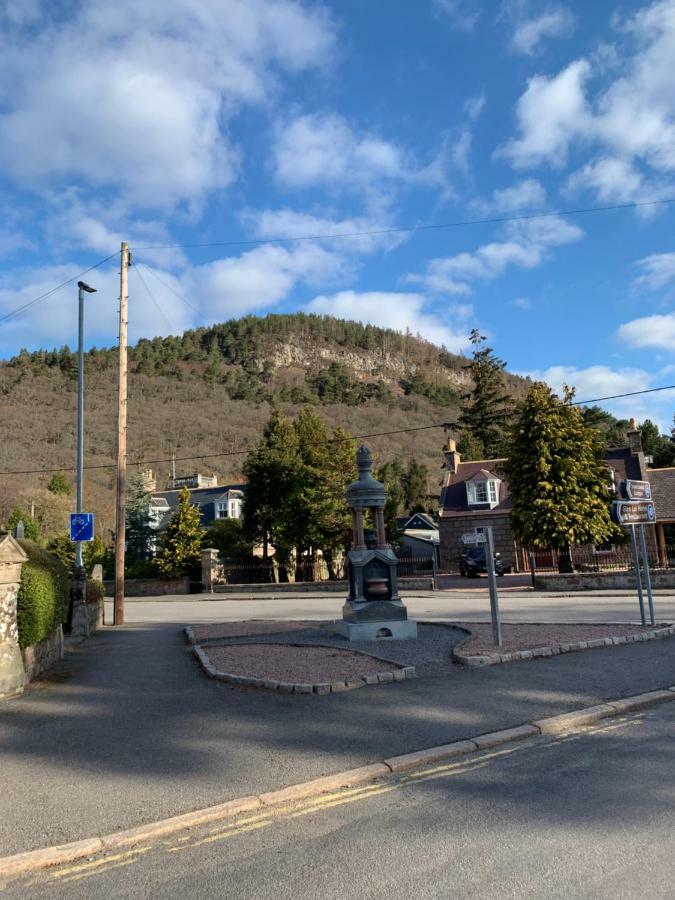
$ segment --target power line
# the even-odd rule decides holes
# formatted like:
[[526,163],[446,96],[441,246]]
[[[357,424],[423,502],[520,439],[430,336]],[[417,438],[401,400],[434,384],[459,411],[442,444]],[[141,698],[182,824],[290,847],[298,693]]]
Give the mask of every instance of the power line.
[[25,311],[37,305],[65,287],[79,280],[86,274],[99,267],[118,254],[115,252],[74,276],[19,307],[0,317],[0,324],[11,321],[19,317]]
[[665,386],[614,395],[588,400],[579,401],[575,401],[570,405],[588,405],[608,400],[617,399],[662,391],[675,389],[675,385]]
[[[328,444],[409,433],[438,428],[457,428],[457,423],[442,422],[423,426],[350,436],[343,439],[337,438],[329,439]],[[158,464],[167,462],[194,461],[217,458],[224,458],[251,453],[256,448],[245,448],[211,454],[164,458],[138,461],[133,465],[143,465]],[[575,401],[570,405],[588,405],[604,401],[647,394],[669,390],[675,390],[675,384],[636,391],[585,400]],[[68,466],[62,466],[55,468],[46,468],[30,470],[20,470],[5,472],[0,472],[0,477],[5,476],[37,474],[50,474],[55,472],[72,471],[74,467]],[[98,470],[114,468],[114,463],[85,466],[85,470]]]
[[177,291],[160,277],[155,270],[148,266],[147,264],[136,257],[136,263],[139,264],[161,284],[182,302],[195,312],[200,313],[200,310],[193,304],[184,297],[181,293]]
[[151,301],[157,310],[160,316],[164,321],[170,332],[174,332],[175,330],[165,313],[153,295],[143,276],[139,267],[137,266],[132,267],[132,271],[135,271]]
[[577,208],[565,210],[463,220],[443,223],[433,223],[368,230],[297,236],[240,240],[142,246],[133,250],[142,250],[189,249],[215,247],[254,246],[275,243],[290,243],[306,241],[328,240],[357,237],[363,237],[446,229],[487,224],[494,224],[541,219],[638,208],[675,203],[675,198],[668,198],[611,205]]
[[[419,426],[403,429],[398,429],[384,432],[356,435],[345,438],[331,438],[327,443],[341,443],[356,440],[414,432],[431,429],[456,427],[455,423],[442,422],[429,425]],[[190,461],[246,455],[257,448],[243,448],[245,449],[234,450],[211,454],[164,458],[138,461],[135,465],[148,465],[176,461]],[[0,477],[4,476],[38,474],[47,474],[58,472],[73,471],[73,466],[61,466],[57,468],[47,468],[6,472],[0,472]],[[115,463],[85,466],[85,470],[98,470],[114,468]]]

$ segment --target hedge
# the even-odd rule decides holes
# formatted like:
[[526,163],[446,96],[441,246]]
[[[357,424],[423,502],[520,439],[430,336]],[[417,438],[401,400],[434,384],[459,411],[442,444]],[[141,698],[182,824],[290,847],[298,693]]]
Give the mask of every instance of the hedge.
[[19,542],[29,558],[23,566],[17,604],[19,645],[23,648],[30,646],[45,638],[60,624],[66,621],[69,606],[70,586],[70,579],[67,569],[59,559],[41,548],[32,541],[25,540]]

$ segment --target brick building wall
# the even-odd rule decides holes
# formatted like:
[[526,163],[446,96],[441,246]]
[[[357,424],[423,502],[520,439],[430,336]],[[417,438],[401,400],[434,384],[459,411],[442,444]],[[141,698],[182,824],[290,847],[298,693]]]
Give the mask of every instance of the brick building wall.
[[465,516],[454,515],[445,519],[441,514],[439,525],[440,539],[441,571],[457,571],[461,554],[464,548],[461,539],[462,535],[468,532],[472,532],[484,525],[492,527],[495,552],[499,552],[504,565],[516,572],[519,568],[514,540],[510,526],[508,514],[493,514],[483,517],[469,514]]

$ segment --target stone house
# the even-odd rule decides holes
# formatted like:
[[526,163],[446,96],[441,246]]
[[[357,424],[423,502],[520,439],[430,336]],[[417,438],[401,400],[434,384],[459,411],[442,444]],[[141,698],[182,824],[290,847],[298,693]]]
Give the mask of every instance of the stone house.
[[[215,521],[226,519],[241,519],[243,514],[243,501],[246,484],[238,484],[204,487],[188,487],[192,504],[200,510],[202,527],[206,529]],[[155,530],[162,531],[178,506],[182,489],[172,488],[162,491],[151,491],[149,511],[151,525]]]
[[[444,450],[445,470],[439,502],[439,525],[441,570],[446,571],[456,570],[463,549],[462,534],[480,531],[488,526],[492,527],[496,553],[500,553],[503,563],[515,572],[527,570],[529,565],[526,551],[516,541],[510,527],[511,498],[504,472],[505,458],[462,462],[454,440],[449,440]],[[640,431],[634,427],[627,435],[628,443],[626,447],[609,449],[605,456],[610,480],[618,496],[619,482],[624,479],[651,481],[653,497],[659,521],[658,526],[646,526],[653,546],[655,541],[664,552],[659,551],[659,558],[666,558],[663,515],[670,515],[675,523],[675,470],[648,469],[642,447]],[[588,552],[600,555],[607,549],[588,547]],[[664,474],[672,471],[672,476]]]

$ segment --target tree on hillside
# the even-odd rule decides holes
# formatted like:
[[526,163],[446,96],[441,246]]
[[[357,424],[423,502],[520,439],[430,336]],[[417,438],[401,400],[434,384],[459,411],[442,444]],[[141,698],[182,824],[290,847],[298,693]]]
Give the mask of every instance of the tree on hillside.
[[601,543],[619,531],[610,518],[611,488],[606,464],[604,460],[604,441],[598,431],[585,425],[581,411],[572,404],[574,392],[566,387],[561,401],[546,384],[537,381],[530,390],[513,429],[505,471],[512,499],[511,526],[517,539],[527,548],[554,548],[560,551],[560,570],[569,571],[571,567],[570,544]]
[[185,488],[181,491],[178,506],[162,535],[161,544],[155,563],[161,574],[168,578],[176,578],[188,575],[195,575],[200,569],[202,540],[201,514],[198,508],[192,505],[189,489]]
[[506,431],[513,412],[513,402],[504,387],[503,373],[506,363],[495,356],[492,349],[486,345],[486,338],[475,328],[470,335],[470,340],[473,347],[473,357],[468,367],[473,383],[471,391],[463,397],[464,404],[459,419],[461,425],[472,437],[482,452],[482,458],[495,458],[503,455]]
[[70,483],[63,472],[56,472],[50,480],[47,486],[48,491],[56,495],[70,495],[71,491],[71,487]]
[[131,474],[127,481],[126,498],[125,532],[126,542],[126,559],[130,564],[150,559],[152,553],[152,542],[156,532],[150,527],[149,510],[150,497],[146,485],[146,480],[142,473]]

